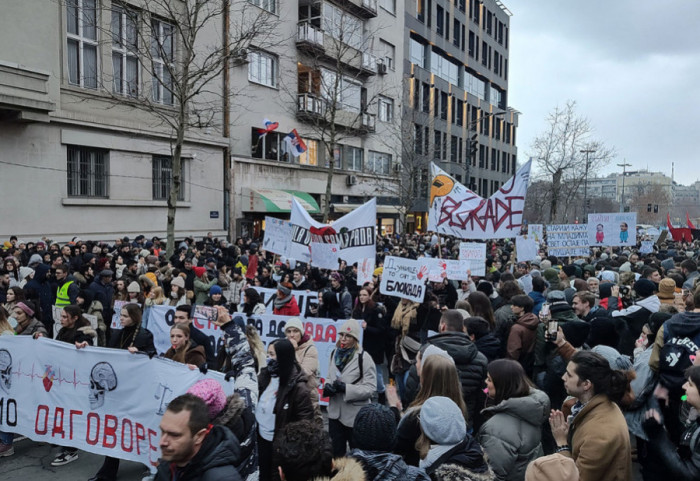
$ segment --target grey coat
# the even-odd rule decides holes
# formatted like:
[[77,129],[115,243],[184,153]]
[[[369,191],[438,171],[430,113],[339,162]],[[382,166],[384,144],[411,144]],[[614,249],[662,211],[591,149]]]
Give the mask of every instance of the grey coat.
[[543,392],[533,388],[528,396],[508,399],[495,406],[484,409],[482,413],[490,417],[482,426],[479,432],[478,440],[482,447],[493,470],[497,480],[518,481],[524,481],[526,468],[531,461],[542,455],[541,440],[541,425],[546,422],[550,413],[550,402],[548,396]]
[[[339,379],[346,384],[346,392],[336,394],[330,398],[328,408],[328,418],[338,420],[347,427],[353,427],[355,418],[360,409],[371,402],[371,398],[377,388],[376,367],[370,355],[359,347],[356,352],[340,374],[334,362],[335,349],[330,357],[327,383],[331,383],[337,379]],[[360,373],[358,357],[363,355],[363,368],[362,379],[358,380]]]

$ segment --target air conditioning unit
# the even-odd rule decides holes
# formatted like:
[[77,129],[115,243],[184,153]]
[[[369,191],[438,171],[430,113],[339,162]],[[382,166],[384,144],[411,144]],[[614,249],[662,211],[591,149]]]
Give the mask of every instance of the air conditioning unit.
[[348,175],[346,179],[346,185],[349,186],[353,186],[357,184],[357,177],[354,175]]
[[400,163],[395,163],[394,166],[394,172],[397,173],[401,173],[402,171],[402,164]]
[[382,63],[378,63],[377,66],[377,70],[378,74],[383,75],[387,74],[388,68],[386,64]]

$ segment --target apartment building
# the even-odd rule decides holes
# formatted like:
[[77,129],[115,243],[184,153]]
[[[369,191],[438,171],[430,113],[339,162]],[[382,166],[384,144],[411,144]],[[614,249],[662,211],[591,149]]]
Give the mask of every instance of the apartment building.
[[[183,49],[174,33],[175,27],[167,9],[148,10],[155,3],[142,0],[118,2],[109,0],[3,0],[0,36],[0,182],[4,199],[0,208],[0,238],[15,234],[29,241],[47,235],[56,240],[67,240],[77,233],[86,238],[112,240],[117,236],[139,233],[164,236],[166,228],[166,201],[172,177],[173,130],[167,119],[178,115],[167,66],[176,64]],[[210,109],[212,124],[206,128],[189,127],[183,147],[183,181],[176,219],[177,235],[224,235],[224,153],[229,141],[222,136],[221,110]],[[200,40],[213,44],[219,41],[220,23],[200,33]],[[197,99],[213,106],[221,96],[202,92]],[[142,55],[148,52],[152,57],[147,69]],[[171,5],[175,10],[185,4],[178,2]],[[144,109],[138,102],[150,105],[152,110]]]
[[404,68],[407,84],[404,106],[404,130],[412,133],[412,153],[405,156],[414,164],[403,170],[413,172],[413,180],[422,186],[422,193],[414,204],[413,228],[420,229],[427,206],[427,182],[429,161],[433,162],[483,197],[491,196],[515,173],[517,162],[516,135],[519,113],[508,105],[508,88],[510,25],[510,12],[499,0],[407,0],[406,5],[404,40],[407,47],[404,53]]

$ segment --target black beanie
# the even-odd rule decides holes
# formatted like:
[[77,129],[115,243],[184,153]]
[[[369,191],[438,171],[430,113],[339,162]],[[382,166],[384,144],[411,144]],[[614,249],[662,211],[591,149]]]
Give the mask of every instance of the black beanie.
[[371,451],[392,452],[396,439],[396,418],[391,409],[383,405],[377,404],[371,404],[362,408],[358,413],[355,418],[353,429],[353,440],[355,447],[362,450]]

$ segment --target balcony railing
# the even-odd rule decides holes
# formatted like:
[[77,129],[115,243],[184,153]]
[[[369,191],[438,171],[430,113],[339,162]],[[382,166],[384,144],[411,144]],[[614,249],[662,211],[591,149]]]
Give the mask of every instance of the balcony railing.
[[366,52],[362,52],[362,69],[368,72],[377,74],[377,60],[376,56]]
[[308,114],[316,116],[324,116],[326,104],[324,99],[313,94],[307,93],[303,93],[298,95],[298,107],[297,112],[301,114]]
[[361,118],[361,126],[362,130],[369,132],[376,132],[376,115],[371,113],[363,112]]
[[367,10],[376,14],[377,10],[377,0],[362,0],[362,7]]
[[307,22],[305,22],[298,25],[297,43],[306,43],[315,46],[323,48],[324,44],[324,35],[323,31],[319,28],[314,26]]

